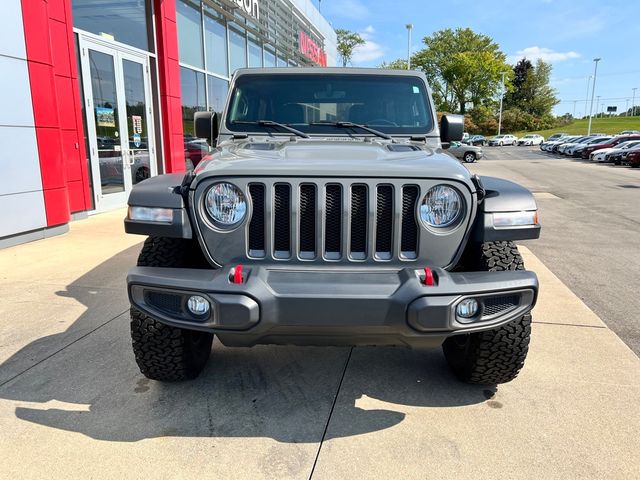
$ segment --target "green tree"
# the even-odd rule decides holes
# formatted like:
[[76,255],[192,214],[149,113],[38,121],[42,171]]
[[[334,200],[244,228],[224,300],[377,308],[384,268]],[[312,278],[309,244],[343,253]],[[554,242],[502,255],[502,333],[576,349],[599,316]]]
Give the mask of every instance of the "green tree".
[[337,39],[337,50],[342,60],[343,67],[346,67],[349,62],[350,64],[354,50],[357,46],[365,44],[365,41],[358,33],[343,29],[336,29]]
[[506,79],[508,85],[512,76],[512,70],[506,63],[506,57],[491,37],[477,33],[468,28],[459,28],[455,30],[448,29],[441,30],[423,39],[426,48],[416,53],[412,58],[412,64],[424,71],[434,92],[434,98],[439,110],[454,110],[465,113],[467,103],[472,102],[474,106],[486,104],[493,101],[501,87],[502,72],[507,72]]
[[505,96],[505,109],[515,108],[539,118],[550,116],[552,112],[553,107],[559,103],[555,90],[549,85],[552,66],[540,59],[536,62],[535,67],[528,59],[521,59],[513,68],[514,76],[511,91]]
[[378,68],[384,69],[407,70],[407,60],[405,59],[398,59],[388,62],[384,62],[378,66],[380,67]]

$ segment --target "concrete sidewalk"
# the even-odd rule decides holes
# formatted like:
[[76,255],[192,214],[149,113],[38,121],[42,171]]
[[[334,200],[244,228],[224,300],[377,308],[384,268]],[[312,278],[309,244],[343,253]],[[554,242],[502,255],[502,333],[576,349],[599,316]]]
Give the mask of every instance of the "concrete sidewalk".
[[72,223],[70,234],[0,251],[0,288],[2,292],[0,335],[0,478],[310,478],[428,478],[640,478],[640,359],[525,248],[526,267],[537,272],[543,288],[534,315],[534,331],[529,357],[520,378],[497,389],[464,385],[452,378],[439,350],[421,352],[390,348],[256,347],[252,349],[226,349],[216,342],[210,363],[201,377],[192,382],[166,385],[146,380],[137,370],[130,347],[124,278],[128,267],[134,264],[142,238],[122,234],[123,210]]

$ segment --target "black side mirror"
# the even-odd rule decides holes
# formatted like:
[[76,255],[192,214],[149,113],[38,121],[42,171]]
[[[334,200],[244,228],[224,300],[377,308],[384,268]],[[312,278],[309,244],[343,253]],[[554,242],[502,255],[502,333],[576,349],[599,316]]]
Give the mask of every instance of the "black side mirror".
[[218,137],[219,129],[219,118],[216,112],[206,111],[208,112],[196,112],[194,115],[194,129],[196,137],[206,139],[211,146],[213,142]]
[[454,141],[462,141],[464,130],[464,116],[460,115],[443,115],[441,120],[440,135],[441,141],[447,143]]

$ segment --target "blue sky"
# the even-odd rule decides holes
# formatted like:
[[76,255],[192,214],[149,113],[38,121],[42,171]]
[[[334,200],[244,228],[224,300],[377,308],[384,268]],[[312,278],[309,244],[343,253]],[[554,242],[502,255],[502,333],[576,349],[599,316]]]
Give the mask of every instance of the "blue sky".
[[552,83],[562,103],[555,108],[555,114],[574,113],[574,103],[576,116],[584,115],[588,76],[593,75],[593,58],[600,57],[595,96],[601,95],[600,104],[616,105],[621,112],[631,102],[632,88],[637,86],[636,105],[640,105],[640,1],[636,0],[490,0],[450,0],[442,2],[429,0],[321,0],[321,12],[335,28],[344,28],[358,32],[367,40],[367,44],[357,50],[354,56],[354,66],[376,66],[385,61],[406,57],[407,47],[406,23],[413,23],[413,50],[422,48],[421,38],[443,28],[469,27],[492,37],[513,62],[525,55],[532,61],[540,57],[553,64]]

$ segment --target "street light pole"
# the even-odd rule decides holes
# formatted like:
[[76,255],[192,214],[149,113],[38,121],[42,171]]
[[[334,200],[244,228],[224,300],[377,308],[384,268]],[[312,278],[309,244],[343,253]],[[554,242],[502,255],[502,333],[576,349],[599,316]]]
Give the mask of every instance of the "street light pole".
[[594,71],[592,89],[591,102],[589,112],[588,135],[592,134],[591,133],[592,120],[593,104],[595,92],[596,79],[597,75],[597,72],[598,62],[602,59],[598,57],[593,60],[595,64]]
[[502,134],[501,133],[501,125],[502,115],[503,105],[503,101],[505,86],[505,78],[506,72],[502,72],[501,89],[500,97],[499,118],[498,135]]
[[409,23],[406,26],[408,33],[407,55],[407,70],[411,70],[411,36],[412,32],[413,24]]
[[634,88],[632,88],[633,93],[632,102],[631,112],[631,116],[635,116],[635,93],[637,89],[635,86]]

